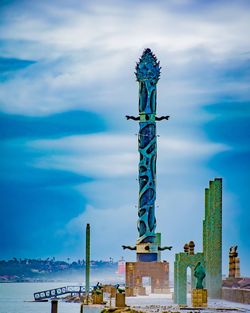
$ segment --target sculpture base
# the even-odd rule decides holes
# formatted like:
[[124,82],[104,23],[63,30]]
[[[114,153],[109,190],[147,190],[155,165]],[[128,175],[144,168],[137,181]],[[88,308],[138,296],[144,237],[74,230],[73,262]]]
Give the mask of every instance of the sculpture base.
[[159,261],[159,254],[158,247],[158,243],[154,242],[153,243],[149,242],[145,243],[137,243],[136,246],[136,252],[137,262],[155,262]]
[[129,294],[137,295],[141,295],[146,293],[143,284],[143,277],[150,278],[151,284],[151,293],[165,293],[163,294],[169,293],[169,263],[165,261],[161,262],[126,262],[126,285],[129,289]]
[[137,258],[137,262],[157,262],[158,258],[158,254],[154,253],[138,253],[136,254]]
[[99,294],[93,294],[92,297],[93,301],[93,304],[102,304],[103,302],[103,293]]
[[116,307],[120,307],[122,308],[126,306],[125,301],[125,294],[123,293],[116,293],[115,301],[115,305]]
[[192,306],[195,307],[207,307],[207,289],[193,289],[192,292]]

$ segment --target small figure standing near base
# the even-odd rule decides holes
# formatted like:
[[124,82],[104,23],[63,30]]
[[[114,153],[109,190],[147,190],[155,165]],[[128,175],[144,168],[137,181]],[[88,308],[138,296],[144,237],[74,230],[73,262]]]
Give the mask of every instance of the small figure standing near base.
[[195,307],[207,307],[207,289],[203,289],[203,281],[206,275],[205,270],[201,263],[202,262],[198,262],[194,269],[194,276],[195,276],[197,280],[196,285],[196,289],[193,289],[192,292],[192,306]]
[[206,275],[205,271],[202,265],[201,266],[201,261],[200,263],[199,261],[195,267],[194,272],[194,276],[197,278],[196,289],[203,289],[203,285],[202,283]]

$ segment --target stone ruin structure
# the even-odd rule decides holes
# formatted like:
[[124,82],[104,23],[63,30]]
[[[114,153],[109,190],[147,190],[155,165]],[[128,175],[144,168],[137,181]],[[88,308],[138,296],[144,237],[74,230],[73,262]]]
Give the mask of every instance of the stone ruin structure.
[[174,302],[178,304],[187,304],[187,268],[191,268],[191,274],[192,278],[191,280],[192,288],[195,288],[193,273],[195,265],[200,261],[206,270],[205,287],[208,292],[208,297],[213,298],[221,298],[222,278],[222,178],[215,178],[214,180],[209,182],[209,188],[205,188],[205,218],[203,222],[203,252],[194,253],[194,244],[191,240],[189,244],[185,244],[184,251],[175,255],[174,280]]

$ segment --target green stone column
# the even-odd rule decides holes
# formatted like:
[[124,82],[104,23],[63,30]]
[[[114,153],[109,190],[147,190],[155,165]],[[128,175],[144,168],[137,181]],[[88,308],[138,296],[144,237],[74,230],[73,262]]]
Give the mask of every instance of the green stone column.
[[194,270],[195,266],[190,266],[191,270],[191,285],[192,289],[196,288],[196,279],[194,275]]
[[177,261],[175,261],[174,264],[174,303],[179,303],[177,302],[178,296],[178,290],[177,285],[178,287],[177,278]]
[[178,281],[180,286],[182,283],[182,288],[179,289],[178,296],[178,304],[182,305],[186,305],[187,303],[187,283],[186,270],[184,270],[183,268],[178,271]]
[[210,192],[209,188],[205,188],[205,218],[203,222],[203,251],[204,255],[206,272],[205,283],[206,288],[209,290],[210,278],[209,274],[210,272],[210,267],[209,269],[210,264],[208,261],[210,256],[208,255],[209,253],[208,240],[210,237],[210,227],[209,229],[210,221],[210,214],[209,216],[210,208]]
[[222,178],[216,178],[215,180],[209,182],[209,190],[207,187],[205,190],[205,219],[203,222],[203,246],[205,262],[206,272],[206,277],[205,281],[206,287],[208,291],[208,297],[213,298],[221,298],[222,269]]
[[211,254],[210,265],[210,298],[221,298],[222,274],[222,179],[216,178],[212,185],[212,198],[210,199],[211,203],[212,223],[211,228],[212,226],[211,233],[211,251],[210,256]]
[[177,286],[177,303],[180,304],[185,305],[187,302],[187,275],[186,271],[187,269],[185,265],[183,263],[181,259],[178,263],[177,261],[177,268],[176,266],[177,272],[177,280],[176,278]]
[[88,301],[89,292],[90,286],[90,224],[87,224],[86,227],[86,260],[85,277],[85,290],[87,298],[87,303]]

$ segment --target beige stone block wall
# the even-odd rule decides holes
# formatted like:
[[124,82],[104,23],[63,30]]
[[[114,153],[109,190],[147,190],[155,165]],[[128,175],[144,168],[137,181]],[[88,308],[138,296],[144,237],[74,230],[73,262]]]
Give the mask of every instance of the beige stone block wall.
[[246,304],[250,304],[250,289],[231,288],[222,287],[222,297],[224,300],[241,303]]

